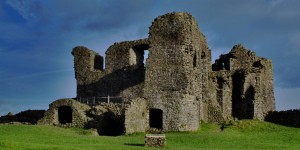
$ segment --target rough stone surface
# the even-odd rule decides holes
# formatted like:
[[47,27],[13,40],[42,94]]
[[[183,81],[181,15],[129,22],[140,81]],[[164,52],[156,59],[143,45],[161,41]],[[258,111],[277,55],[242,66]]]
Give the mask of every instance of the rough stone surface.
[[136,132],[145,132],[149,127],[148,123],[149,124],[148,120],[149,120],[148,116],[149,114],[146,100],[140,98],[132,100],[131,104],[126,107],[125,114],[125,132],[126,134],[130,134]]
[[145,139],[145,146],[148,147],[164,147],[166,144],[166,136],[163,134],[146,134]]
[[[235,45],[232,49],[228,54],[222,55],[215,62],[212,66],[213,70],[210,79],[212,86],[211,85],[212,90],[216,89],[215,96],[220,108],[222,109],[223,118],[226,119],[230,117],[234,117],[240,119],[258,119],[263,120],[269,111],[275,110],[275,101],[273,87],[273,74],[272,61],[261,57],[256,56],[254,52],[248,50],[241,45]],[[212,95],[209,96],[213,97]]]
[[[272,61],[255,55],[253,51],[248,50],[241,45],[235,45],[228,54],[222,55],[211,65],[211,51],[193,16],[188,13],[177,13],[173,12],[157,17],[149,28],[149,37],[145,39],[115,43],[106,50],[105,69],[103,65],[103,57],[88,48],[80,46],[73,49],[75,76],[77,83],[77,101],[91,105],[82,104],[83,110],[73,110],[77,112],[84,112],[77,116],[88,116],[84,119],[87,127],[97,128],[99,133],[110,131],[117,131],[117,133],[123,133],[144,132],[150,130],[161,131],[188,131],[197,130],[200,125],[200,120],[211,122],[219,122],[230,119],[264,119],[268,111],[273,111],[275,107],[273,87],[273,76]],[[50,105],[50,110],[47,111],[46,116],[41,122],[57,124],[55,117],[55,107]],[[150,51],[148,57],[144,65],[144,50]],[[105,127],[112,127],[112,123],[118,124],[111,129]],[[82,109],[71,105],[73,109]],[[103,103],[108,101],[112,103]]]
[[[103,70],[103,57],[92,51],[84,47],[75,47],[72,52],[74,59],[75,77],[77,81],[77,98],[88,99],[94,97],[98,97],[96,101],[101,101],[101,98],[109,96],[114,97],[120,97],[121,101],[129,101],[135,98],[142,97],[143,82],[145,74],[145,70],[143,62],[144,58],[144,50],[147,50],[149,46],[149,42],[147,39],[143,39],[144,40],[131,41],[116,43],[108,48],[106,52],[106,68],[107,69]],[[94,61],[97,56],[100,63],[98,64]],[[95,69],[95,66],[99,66],[100,70]]]
[[120,135],[125,133],[125,124],[124,126],[125,118],[125,110],[128,105],[123,103],[102,103],[100,104],[92,107],[87,113],[87,115],[94,119],[91,120],[86,124],[86,128],[94,128],[98,130],[99,135],[108,135],[113,136]]
[[202,99],[202,92],[204,84],[207,82],[207,78],[204,77],[208,70],[202,68],[207,68],[207,60],[201,60],[203,59],[207,59],[206,55],[210,55],[205,38],[200,31],[194,18],[190,14],[184,13],[171,13],[157,18],[152,24],[150,28],[149,38],[150,42],[149,56],[147,60],[147,65],[145,79],[144,96],[148,103],[150,109],[158,109],[163,110],[163,129],[167,131],[178,131],[197,130],[200,122],[199,113],[200,110],[199,103]]

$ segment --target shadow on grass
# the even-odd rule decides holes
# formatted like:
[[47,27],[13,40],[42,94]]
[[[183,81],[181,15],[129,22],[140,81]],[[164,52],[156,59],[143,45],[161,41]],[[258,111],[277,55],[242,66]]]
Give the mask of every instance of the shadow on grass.
[[143,147],[145,146],[145,144],[141,144],[133,143],[125,143],[124,145],[132,146],[136,146]]

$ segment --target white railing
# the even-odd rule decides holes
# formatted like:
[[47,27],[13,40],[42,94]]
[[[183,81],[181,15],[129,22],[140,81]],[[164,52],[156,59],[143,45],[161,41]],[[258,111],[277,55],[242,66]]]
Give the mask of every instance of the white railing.
[[96,105],[102,103],[123,103],[122,97],[120,96],[113,96],[101,97],[97,97],[93,96],[95,97],[80,97],[76,98],[76,100],[82,103],[84,103],[90,105]]

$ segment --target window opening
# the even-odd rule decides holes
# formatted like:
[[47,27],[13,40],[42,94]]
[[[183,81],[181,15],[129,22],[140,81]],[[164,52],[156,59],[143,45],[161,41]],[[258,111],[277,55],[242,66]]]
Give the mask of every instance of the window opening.
[[146,67],[146,60],[148,57],[148,53],[149,45],[145,44],[140,44],[142,45],[137,45],[130,49],[129,52],[129,62],[130,66],[136,66],[136,68],[145,67]]
[[103,57],[99,55],[95,55],[94,62],[94,70],[99,70],[103,71]]

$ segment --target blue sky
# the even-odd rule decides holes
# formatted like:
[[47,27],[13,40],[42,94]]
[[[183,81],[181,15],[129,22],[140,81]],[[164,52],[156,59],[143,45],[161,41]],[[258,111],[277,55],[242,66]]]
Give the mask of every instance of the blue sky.
[[206,36],[209,46],[212,50],[213,60],[217,58],[221,53],[228,53],[233,46],[240,43],[249,49],[255,51],[257,55],[268,58],[273,60],[276,104],[276,109],[280,110],[300,108],[300,1],[296,0],[186,0],[84,0],[0,0],[0,7],[0,115],[4,115],[11,111],[15,113],[26,109],[47,109],[49,103],[57,99],[76,96],[76,81],[74,77],[73,65],[72,48],[79,45],[85,46],[98,52],[104,56],[107,48],[114,42],[144,38],[148,36],[148,29],[153,19],[168,12],[179,11],[190,12],[196,19],[201,30]]

